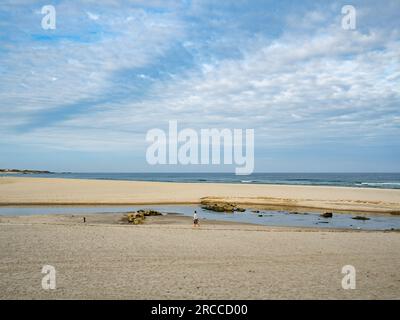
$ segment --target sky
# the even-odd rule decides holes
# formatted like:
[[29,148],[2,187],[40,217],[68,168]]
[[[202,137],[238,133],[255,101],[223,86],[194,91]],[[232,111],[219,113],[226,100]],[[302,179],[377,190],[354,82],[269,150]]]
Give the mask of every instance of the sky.
[[[179,129],[225,128],[255,129],[255,172],[400,172],[400,0],[370,1],[263,1],[227,0],[223,1],[117,0],[54,1],[2,0],[0,4],[0,168],[19,168],[82,172],[219,171],[232,171],[232,166],[188,166],[176,165],[150,166],[146,161],[146,133],[153,128],[168,129],[168,120],[177,120]],[[52,4],[56,10],[56,30],[43,30],[41,7]],[[356,28],[348,31],[342,28],[342,6],[352,4],[356,10]]]

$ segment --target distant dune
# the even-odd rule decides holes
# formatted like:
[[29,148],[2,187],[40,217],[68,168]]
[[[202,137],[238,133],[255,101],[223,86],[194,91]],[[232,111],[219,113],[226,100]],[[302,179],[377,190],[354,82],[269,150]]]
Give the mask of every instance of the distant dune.
[[39,170],[34,170],[22,169],[24,170],[18,169],[0,169],[0,173],[14,173],[31,174],[50,174],[54,172]]

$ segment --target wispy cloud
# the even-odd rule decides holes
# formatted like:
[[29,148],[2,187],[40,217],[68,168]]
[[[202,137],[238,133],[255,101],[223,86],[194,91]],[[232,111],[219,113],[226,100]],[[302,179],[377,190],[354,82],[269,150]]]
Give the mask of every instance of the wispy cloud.
[[[204,1],[152,3],[109,1],[101,6],[84,1],[80,6],[64,2],[57,6],[59,20],[57,30],[50,35],[39,28],[40,15],[33,20],[35,5],[28,5],[28,9],[13,4],[14,18],[7,18],[5,25],[18,24],[17,41],[8,40],[0,51],[0,98],[2,109],[0,133],[4,142],[77,150],[145,150],[144,137],[148,128],[166,127],[168,120],[175,119],[182,125],[194,128],[215,127],[255,128],[257,153],[264,154],[272,147],[288,148],[321,144],[367,146],[399,146],[400,64],[400,30],[398,24],[400,5],[397,1],[387,1],[385,6],[363,1],[355,3],[359,20],[357,30],[350,31],[341,29],[341,4],[333,1],[325,4],[306,3],[300,8],[295,3],[278,5],[253,2],[230,2],[218,5]],[[267,17],[275,23],[268,29]]]

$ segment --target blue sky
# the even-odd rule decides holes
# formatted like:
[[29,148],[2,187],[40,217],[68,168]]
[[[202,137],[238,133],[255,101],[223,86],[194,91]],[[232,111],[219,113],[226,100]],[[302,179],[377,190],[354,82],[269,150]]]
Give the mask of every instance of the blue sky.
[[[146,162],[146,132],[152,128],[167,128],[169,120],[177,120],[180,128],[255,128],[255,172],[400,171],[400,4],[399,0],[371,1],[190,1],[116,1],[56,1],[2,0],[0,7],[0,167],[43,169],[59,171],[232,171],[232,167],[218,166],[149,166]],[[341,26],[341,7],[351,3],[357,10],[357,30],[343,30]],[[41,7],[48,4],[55,5],[57,16],[56,30],[41,29]]]

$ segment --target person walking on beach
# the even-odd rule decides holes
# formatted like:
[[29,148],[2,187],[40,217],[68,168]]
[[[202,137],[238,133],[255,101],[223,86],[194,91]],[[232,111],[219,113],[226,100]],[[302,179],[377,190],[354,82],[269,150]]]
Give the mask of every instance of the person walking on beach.
[[196,210],[195,212],[194,210],[193,222],[194,226],[193,224],[194,227],[199,227],[199,220],[197,214]]

